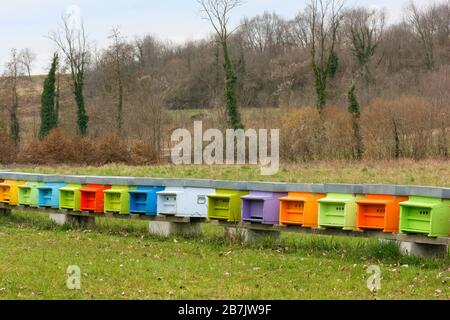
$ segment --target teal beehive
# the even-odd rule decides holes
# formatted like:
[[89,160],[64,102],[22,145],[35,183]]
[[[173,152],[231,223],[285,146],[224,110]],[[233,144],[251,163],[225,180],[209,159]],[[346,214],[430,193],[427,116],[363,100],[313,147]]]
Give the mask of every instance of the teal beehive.
[[47,182],[43,185],[38,187],[38,207],[43,208],[50,208],[59,209],[59,189],[65,186],[67,183],[53,182]]

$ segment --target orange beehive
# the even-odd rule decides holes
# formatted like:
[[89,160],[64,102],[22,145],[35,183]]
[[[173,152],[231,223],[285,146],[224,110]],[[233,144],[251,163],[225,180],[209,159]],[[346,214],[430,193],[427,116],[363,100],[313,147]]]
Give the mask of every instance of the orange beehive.
[[327,196],[324,194],[307,193],[297,192],[290,192],[287,197],[280,198],[280,224],[289,225],[297,225],[305,227],[314,228],[318,226],[318,200]]
[[356,201],[357,205],[357,228],[360,230],[381,230],[384,232],[399,232],[400,202],[408,201],[408,197],[398,197],[391,195],[367,195],[364,199]]

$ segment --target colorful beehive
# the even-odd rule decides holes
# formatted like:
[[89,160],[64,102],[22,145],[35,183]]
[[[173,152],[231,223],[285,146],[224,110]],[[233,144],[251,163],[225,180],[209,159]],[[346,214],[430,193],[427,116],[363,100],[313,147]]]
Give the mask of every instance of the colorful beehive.
[[123,186],[112,186],[111,188],[103,191],[104,195],[104,213],[112,213],[125,214],[129,214],[129,202],[130,196],[129,191],[135,189],[135,187]]
[[139,186],[134,190],[129,191],[130,197],[130,213],[135,214],[143,214],[151,216],[155,216],[157,213],[157,192],[164,190],[164,187],[148,186]]
[[4,180],[0,185],[0,203],[3,203],[11,205],[18,205],[18,200],[19,194],[18,196],[19,191],[18,186],[25,184],[25,181],[11,180]]
[[67,184],[66,186],[59,189],[60,195],[60,209],[66,209],[76,211],[80,211],[81,205],[81,191],[82,185],[80,184]]
[[280,200],[280,224],[289,225],[297,225],[305,227],[314,228],[318,227],[318,200],[326,197],[327,196],[324,194],[306,193],[294,192],[290,192],[287,197],[282,197]]
[[223,189],[217,189],[215,194],[208,195],[208,218],[216,220],[225,220],[231,222],[241,222],[241,209],[242,201],[241,197],[250,193],[246,191],[231,190]]
[[157,213],[160,215],[172,215],[184,217],[207,218],[208,212],[208,196],[215,193],[215,189],[207,188],[176,187],[175,187],[170,187],[162,191],[158,192],[157,204]]
[[46,182],[44,185],[38,186],[38,207],[43,208],[47,207],[50,208],[55,208],[55,209],[59,208],[59,189],[67,185],[66,183],[54,182]]
[[80,211],[86,211],[98,213],[104,213],[104,192],[102,192],[111,188],[110,186],[99,185],[95,184],[91,184],[86,186],[85,186],[80,189]]
[[449,218],[450,220],[450,200],[442,200],[438,198],[423,197],[411,196],[408,201],[400,203],[400,231],[403,233],[412,233],[425,234],[431,237],[444,237],[448,236],[450,228]]
[[319,212],[318,223],[319,227],[324,227],[341,228],[345,230],[356,230],[357,210],[357,206],[356,201],[363,198],[362,196],[351,194],[329,193],[326,197],[318,200],[319,204]]
[[357,205],[357,228],[361,230],[381,230],[388,233],[399,232],[400,202],[408,201],[408,197],[398,197],[391,195],[368,195],[363,199],[356,201]]
[[21,185],[18,186],[19,190],[19,205],[27,206],[32,207],[38,207],[38,187],[44,185],[44,183],[34,182],[26,182],[25,184]]
[[243,196],[241,197],[242,201],[242,220],[248,222],[260,223],[265,224],[274,225],[279,223],[280,205],[280,198],[288,195],[285,193],[275,193],[269,192],[251,191],[249,195]]

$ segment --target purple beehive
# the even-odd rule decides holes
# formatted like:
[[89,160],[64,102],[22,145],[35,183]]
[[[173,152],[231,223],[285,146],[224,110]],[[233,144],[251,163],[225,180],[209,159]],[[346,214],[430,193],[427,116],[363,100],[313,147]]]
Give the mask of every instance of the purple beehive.
[[288,195],[285,193],[275,193],[269,192],[251,191],[249,195],[243,196],[241,197],[243,201],[242,204],[242,218],[244,222],[254,222],[258,223],[274,225],[279,223],[279,218],[280,198]]

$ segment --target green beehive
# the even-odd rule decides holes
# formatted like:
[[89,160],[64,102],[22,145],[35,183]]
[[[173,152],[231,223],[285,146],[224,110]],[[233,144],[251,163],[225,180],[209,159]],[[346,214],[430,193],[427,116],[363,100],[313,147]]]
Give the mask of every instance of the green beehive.
[[66,209],[76,211],[80,211],[81,197],[81,193],[80,189],[82,188],[82,184],[67,184],[66,186],[59,189],[60,194],[59,198],[60,204],[60,209]]
[[215,220],[225,220],[229,222],[241,222],[241,209],[242,201],[241,197],[249,194],[249,191],[228,190],[224,189],[217,189],[215,194],[208,195],[208,218]]
[[44,183],[32,182],[27,182],[23,185],[18,185],[19,191],[19,205],[20,205],[38,208],[38,188],[36,187],[44,185]]
[[121,186],[113,186],[112,188],[104,191],[104,213],[108,213],[129,214],[129,209],[130,195],[128,191],[137,189],[135,187]]
[[362,199],[363,195],[329,193],[326,198],[319,199],[319,216],[318,220],[319,227],[330,227],[341,228],[345,230],[356,230],[357,214],[357,207],[356,200]]
[[412,233],[425,234],[431,237],[446,237],[449,235],[450,227],[449,218],[450,220],[450,200],[442,200],[438,198],[411,196],[408,201],[400,203],[400,229],[401,233]]

